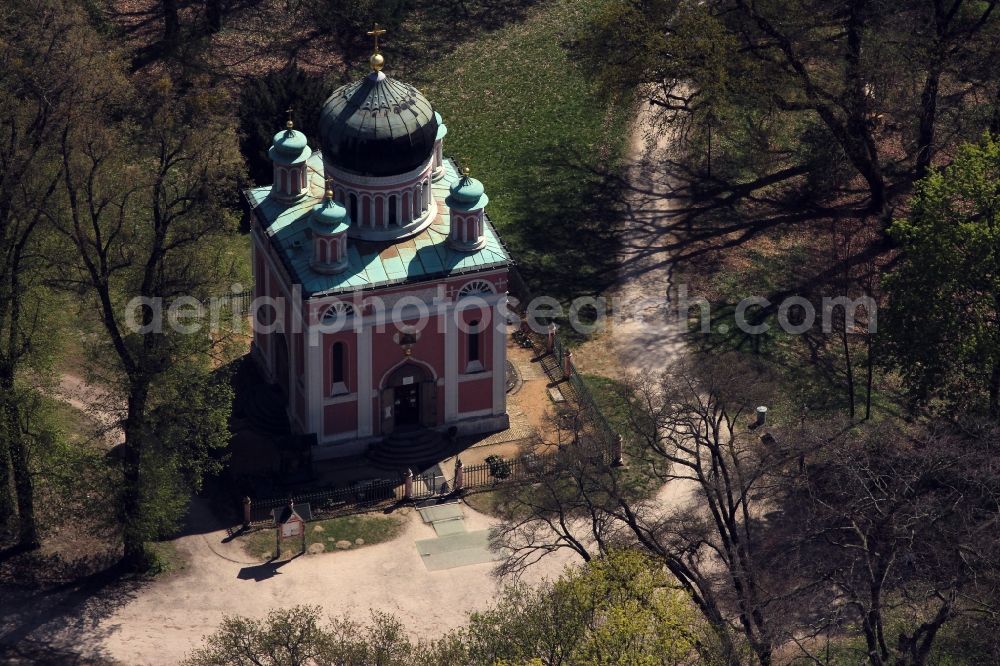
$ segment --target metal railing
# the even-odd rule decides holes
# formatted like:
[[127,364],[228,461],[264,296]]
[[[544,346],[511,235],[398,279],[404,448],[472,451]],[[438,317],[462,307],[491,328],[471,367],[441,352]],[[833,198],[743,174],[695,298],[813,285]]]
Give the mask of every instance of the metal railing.
[[[350,487],[302,494],[294,494],[286,498],[252,501],[250,507],[250,526],[263,527],[273,524],[272,511],[288,505],[291,499],[296,505],[309,504],[312,512],[310,520],[318,520],[382,509],[403,503],[445,497],[456,494],[488,490],[504,485],[532,482],[541,476],[555,472],[558,468],[558,460],[553,456],[529,454],[513,458],[492,457],[483,463],[462,467],[463,487],[457,491],[438,474],[414,475],[410,493],[407,497],[407,483],[403,480],[380,479],[356,484]],[[612,460],[607,447],[599,446],[596,452],[606,463]]]

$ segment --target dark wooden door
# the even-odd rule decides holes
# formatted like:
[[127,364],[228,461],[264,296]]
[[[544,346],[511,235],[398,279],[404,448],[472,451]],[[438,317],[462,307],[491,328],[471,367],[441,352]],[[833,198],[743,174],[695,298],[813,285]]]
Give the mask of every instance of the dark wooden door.
[[420,408],[420,384],[414,383],[401,386],[395,388],[394,406],[395,408],[395,424],[396,428],[405,427],[419,426],[421,413]]
[[394,416],[395,412],[394,401],[394,389],[390,387],[385,389],[381,393],[381,400],[380,404],[381,414],[381,435],[388,435],[392,433],[394,429]]

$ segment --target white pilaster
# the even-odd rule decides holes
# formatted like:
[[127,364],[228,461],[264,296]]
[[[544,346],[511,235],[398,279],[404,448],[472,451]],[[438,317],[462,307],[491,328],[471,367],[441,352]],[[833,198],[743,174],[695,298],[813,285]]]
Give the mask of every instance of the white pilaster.
[[357,382],[358,436],[363,437],[373,435],[372,412],[372,325],[362,324],[358,333],[356,344],[357,350],[356,368]]
[[324,411],[323,402],[326,392],[323,379],[325,369],[323,344],[322,343],[323,337],[320,333],[313,334],[313,326],[307,326],[304,336],[305,354],[306,361],[305,366],[306,403],[308,426],[310,432],[316,433],[319,440],[324,438]]
[[450,422],[456,420],[458,413],[458,359],[459,351],[457,341],[456,304],[445,305],[443,309],[445,320],[444,352],[445,394],[445,421]]
[[502,311],[506,311],[506,307],[502,307],[508,298],[504,295],[498,299],[493,309],[492,325],[493,347],[492,387],[493,391],[493,400],[492,411],[493,415],[500,415],[506,412],[505,404],[506,348],[506,323],[502,316]]

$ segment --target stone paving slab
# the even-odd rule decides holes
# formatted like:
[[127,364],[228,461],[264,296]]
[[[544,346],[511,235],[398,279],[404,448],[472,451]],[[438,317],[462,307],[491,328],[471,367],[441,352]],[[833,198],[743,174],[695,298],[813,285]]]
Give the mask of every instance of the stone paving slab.
[[489,530],[474,531],[431,539],[419,540],[415,543],[422,560],[429,571],[438,571],[476,564],[494,561],[501,558],[502,554],[489,551]]
[[475,448],[518,441],[530,438],[534,432],[523,412],[516,414],[509,412],[510,422],[510,426],[508,429],[495,433],[484,439],[474,444],[471,448]]
[[451,520],[437,521],[433,522],[432,525],[438,538],[467,532],[463,518],[449,519]]
[[460,504],[454,503],[417,507],[424,523],[433,523],[439,521],[462,519],[464,515]]

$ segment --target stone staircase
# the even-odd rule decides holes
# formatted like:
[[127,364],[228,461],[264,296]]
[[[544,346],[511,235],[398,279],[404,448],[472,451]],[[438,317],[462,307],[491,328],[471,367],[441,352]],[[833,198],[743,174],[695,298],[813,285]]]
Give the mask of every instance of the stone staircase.
[[408,468],[415,471],[432,465],[449,456],[454,444],[441,434],[432,430],[422,429],[414,429],[394,432],[370,448],[367,454],[368,462],[376,468],[401,472]]

